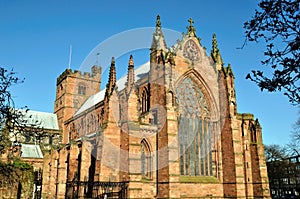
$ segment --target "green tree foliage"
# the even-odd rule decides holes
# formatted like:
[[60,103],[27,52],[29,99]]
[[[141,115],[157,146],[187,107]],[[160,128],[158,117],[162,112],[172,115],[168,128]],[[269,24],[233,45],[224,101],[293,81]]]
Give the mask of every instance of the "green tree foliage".
[[266,90],[270,92],[279,91],[283,91],[284,93],[289,99],[292,104],[300,104],[300,23],[300,0],[263,0],[258,4],[259,8],[255,13],[255,15],[248,21],[244,23],[245,34],[246,36],[246,41],[253,42],[264,41],[266,46],[264,53],[265,59],[261,61],[262,65],[266,66],[271,69],[272,74],[266,74],[261,70],[253,70],[248,74],[246,78],[251,80],[257,84],[262,90]]
[[17,195],[17,190],[20,185],[22,188],[22,194],[24,198],[32,198],[32,193],[34,178],[34,173],[33,166],[17,158],[16,158],[11,162],[1,162],[0,160],[0,185],[1,193],[3,198],[18,198]]

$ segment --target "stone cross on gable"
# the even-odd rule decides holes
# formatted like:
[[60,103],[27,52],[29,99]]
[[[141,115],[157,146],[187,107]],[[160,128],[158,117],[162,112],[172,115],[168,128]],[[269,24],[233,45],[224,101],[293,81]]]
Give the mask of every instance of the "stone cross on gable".
[[190,24],[187,28],[188,32],[187,31],[188,36],[194,36],[195,38],[196,34],[196,30],[193,26],[194,21],[193,20],[191,17],[188,21]]
[[191,18],[187,21],[190,23],[190,27],[192,27],[194,22],[192,18]]

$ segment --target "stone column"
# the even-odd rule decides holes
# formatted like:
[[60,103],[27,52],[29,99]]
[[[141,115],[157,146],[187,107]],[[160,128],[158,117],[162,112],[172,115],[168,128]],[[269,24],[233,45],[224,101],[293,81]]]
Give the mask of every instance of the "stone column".
[[245,198],[246,196],[245,178],[244,171],[245,167],[244,162],[244,157],[242,141],[242,135],[240,125],[241,124],[240,121],[233,119],[232,122],[232,138],[233,148],[235,167],[235,173],[236,189],[237,197],[240,198]]
[[58,167],[57,184],[57,199],[64,199],[65,197],[66,188],[67,170],[67,163],[66,165],[67,156],[68,152],[67,152],[66,148],[64,148],[59,151]]
[[44,190],[49,194],[47,194],[49,199],[55,198],[56,196],[56,189],[57,177],[57,173],[58,155],[58,151],[54,150],[51,153],[51,159],[49,167],[50,167],[49,178],[49,183],[48,190]]
[[43,179],[42,186],[43,184],[42,192],[42,196],[43,198],[47,198],[48,194],[49,187],[50,183],[50,175],[51,165],[50,167],[51,161],[51,154],[50,152],[46,152],[44,153],[44,157],[43,174]]
[[168,140],[169,160],[169,197],[172,198],[180,198],[180,163],[179,159],[180,155],[179,153],[178,134],[178,122],[177,118],[176,113],[173,107],[167,107],[167,124],[168,124],[167,128]]

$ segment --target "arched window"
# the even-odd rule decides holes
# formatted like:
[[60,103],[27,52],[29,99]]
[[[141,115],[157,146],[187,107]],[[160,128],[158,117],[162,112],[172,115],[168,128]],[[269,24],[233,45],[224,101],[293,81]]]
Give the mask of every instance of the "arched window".
[[78,86],[78,94],[82,95],[86,95],[86,86],[82,83],[81,82]]
[[142,107],[142,113],[145,113],[149,111],[150,103],[149,105],[150,100],[149,95],[147,89],[144,89],[142,93],[142,105],[141,103]]
[[257,136],[255,127],[252,122],[251,124],[250,122],[249,127],[250,131],[251,141],[252,142],[256,143],[257,141]]
[[212,176],[216,173],[213,170],[214,158],[212,152],[212,131],[214,123],[210,122],[210,109],[205,97],[198,85],[190,78],[188,77],[179,83],[176,89],[176,98],[179,109],[180,114],[178,128],[178,138],[180,154],[180,175],[199,176]]
[[90,121],[91,131],[94,131],[95,130],[94,123],[94,116],[92,113]]
[[142,176],[147,178],[151,178],[151,153],[150,148],[146,140],[144,138],[141,143],[141,170]]
[[75,108],[79,108],[79,101],[78,100],[74,100],[73,103],[73,107]]
[[86,127],[87,129],[87,133],[89,133],[91,131],[90,126],[90,121],[91,120],[87,119],[87,123]]

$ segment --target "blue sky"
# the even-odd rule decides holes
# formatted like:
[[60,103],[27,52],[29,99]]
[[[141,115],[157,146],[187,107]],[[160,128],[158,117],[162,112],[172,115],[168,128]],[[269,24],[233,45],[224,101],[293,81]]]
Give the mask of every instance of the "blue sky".
[[[243,49],[238,49],[244,43],[243,28],[243,23],[253,15],[258,2],[253,0],[226,0],[204,1],[200,0],[178,1],[173,0],[153,1],[132,0],[124,1],[107,1],[97,0],[79,1],[75,0],[71,1],[60,0],[50,1],[36,1],[30,0],[22,1],[12,0],[8,1],[0,0],[0,66],[13,69],[17,72],[19,77],[25,78],[25,82],[12,88],[14,98],[17,107],[28,105],[33,110],[52,112],[55,98],[55,91],[56,79],[68,66],[70,45],[72,45],[72,69],[82,69],[82,63],[94,48],[116,34],[137,28],[151,27],[155,25],[156,15],[160,14],[163,27],[180,32],[186,32],[187,20],[191,17],[196,21],[194,25],[201,40],[202,45],[207,48],[207,54],[210,54],[212,33],[216,33],[219,47],[223,59],[226,64],[230,63],[234,73],[237,98],[238,112],[243,113],[253,113],[260,121],[263,128],[263,136],[265,144],[283,144],[288,142],[292,126],[298,116],[298,108],[290,105],[287,99],[280,93],[271,93],[263,92],[253,83],[245,79],[246,74],[254,68],[260,67],[260,61],[263,57],[263,44],[249,44]],[[136,65],[147,62],[149,50],[132,51]],[[119,77],[123,67],[127,68],[128,54],[118,57],[116,64]],[[99,61],[100,65],[106,67],[109,57],[101,57],[104,52],[100,52]],[[107,81],[103,81],[101,85],[105,85]],[[126,44],[120,42],[120,46]],[[167,43],[168,47],[173,43]],[[109,56],[117,56],[113,54]]]

